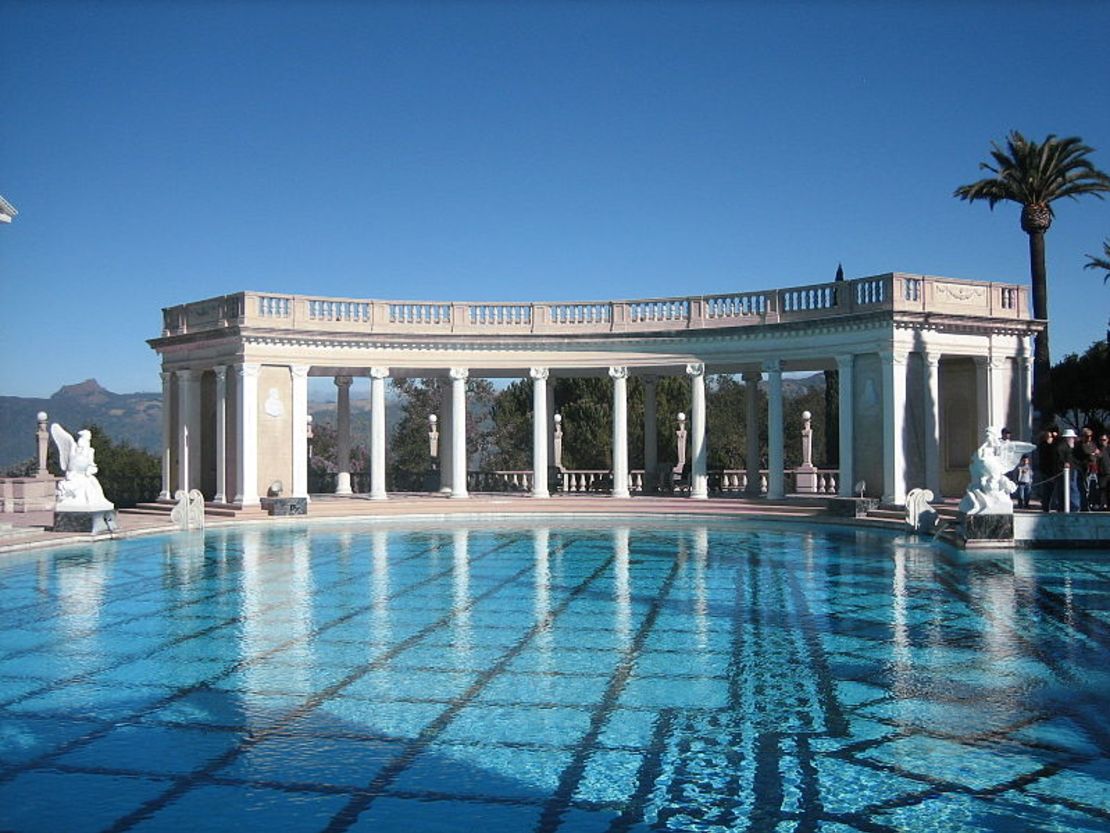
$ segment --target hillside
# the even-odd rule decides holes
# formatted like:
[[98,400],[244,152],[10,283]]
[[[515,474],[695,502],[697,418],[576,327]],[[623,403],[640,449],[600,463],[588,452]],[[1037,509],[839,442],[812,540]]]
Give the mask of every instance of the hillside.
[[64,386],[48,398],[35,398],[0,396],[0,470],[35,456],[36,413],[46,411],[51,422],[59,422],[72,433],[90,424],[98,424],[114,440],[124,440],[139,447],[156,451],[160,442],[162,415],[160,392],[119,394],[106,390],[92,378],[81,383]]

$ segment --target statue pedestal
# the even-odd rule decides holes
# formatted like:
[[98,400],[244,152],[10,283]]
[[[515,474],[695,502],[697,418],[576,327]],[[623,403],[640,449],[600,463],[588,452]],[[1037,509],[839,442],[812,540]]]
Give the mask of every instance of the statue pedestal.
[[307,515],[307,497],[283,497],[281,498],[260,498],[260,506],[272,516],[300,516]]
[[0,478],[0,512],[19,513],[37,511],[48,511],[55,508],[57,478],[48,475],[44,477],[18,478]]
[[879,498],[833,497],[828,500],[828,508],[831,515],[839,517],[860,518],[866,517],[869,511],[879,508]]
[[802,465],[795,469],[795,493],[817,493],[818,489],[818,482],[817,469],[811,465]]
[[84,510],[56,510],[54,514],[53,532],[72,532],[97,534],[110,531],[118,526],[116,513],[116,509]]
[[982,514],[968,515],[960,513],[960,531],[963,538],[968,541],[1012,541],[1014,537],[1014,516],[1010,514]]

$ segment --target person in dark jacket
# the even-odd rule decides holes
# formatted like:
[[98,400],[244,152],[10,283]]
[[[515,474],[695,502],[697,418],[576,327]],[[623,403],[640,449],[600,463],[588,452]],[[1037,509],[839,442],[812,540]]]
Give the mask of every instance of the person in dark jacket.
[[1073,512],[1080,511],[1081,503],[1078,474],[1082,464],[1082,458],[1077,455],[1077,435],[1074,429],[1067,428],[1063,432],[1055,443],[1054,441],[1057,470],[1063,474],[1055,480],[1056,486],[1054,490],[1053,508],[1064,511],[1064,489],[1069,491],[1069,510]]
[[1057,462],[1054,444],[1054,431],[1050,428],[1046,428],[1042,433],[1036,449],[1037,470],[1040,483],[1040,494],[1041,510],[1049,513],[1055,488],[1055,475],[1059,473],[1057,469]]
[[1105,511],[1110,509],[1110,434],[1104,432],[1099,436],[1098,443],[1099,456],[1097,462],[1097,466],[1100,495],[1100,504],[1099,508]]

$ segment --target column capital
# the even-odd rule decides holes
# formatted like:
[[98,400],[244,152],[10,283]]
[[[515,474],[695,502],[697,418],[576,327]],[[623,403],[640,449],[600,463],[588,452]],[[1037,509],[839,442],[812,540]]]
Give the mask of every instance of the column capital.
[[534,380],[545,380],[549,378],[549,368],[543,367],[532,367],[529,371],[529,376]]
[[226,365],[216,365],[213,369],[214,372],[218,381],[225,381],[228,368]]
[[237,376],[244,377],[256,378],[260,375],[261,367],[261,363],[242,363],[236,366]]
[[759,371],[744,371],[742,375],[743,381],[747,383],[758,383],[762,381],[763,374]]
[[340,375],[334,377],[333,381],[336,386],[340,388],[349,388],[353,382],[353,377],[349,375]]
[[176,372],[178,380],[184,382],[198,381],[201,377],[203,371],[192,369],[181,369]]
[[886,350],[879,353],[880,359],[885,366],[894,365],[905,365],[908,358],[908,351],[904,350]]
[[847,354],[842,354],[836,355],[835,359],[839,370],[842,371],[846,371],[852,368],[855,356],[854,354],[849,353]]
[[692,377],[702,377],[705,373],[705,367],[704,363],[691,363],[686,365],[685,372]]
[[933,368],[938,368],[942,353],[938,351],[932,351],[926,350],[921,352],[922,358],[928,367]]
[[173,371],[164,370],[159,373],[161,379],[164,384],[172,381],[174,375]]
[[997,355],[993,355],[989,357],[989,367],[993,370],[999,370],[1003,368],[1005,364],[1005,357]]
[[659,377],[655,374],[647,374],[640,377],[642,382],[646,386],[653,386],[657,384]]
[[783,364],[782,360],[778,359],[767,360],[762,363],[762,368],[763,372],[771,374],[772,373],[782,373]]
[[628,368],[624,366],[611,366],[608,370],[609,376],[615,380],[623,380],[628,378]]
[[975,355],[971,357],[977,368],[986,368],[989,364],[989,357],[985,355]]
[[465,367],[454,367],[449,370],[449,376],[452,380],[459,381],[466,381],[469,377],[469,369]]
[[291,374],[295,378],[307,378],[311,366],[306,364],[294,364],[289,366]]
[[373,379],[384,379],[390,377],[390,369],[387,367],[370,367],[368,376]]

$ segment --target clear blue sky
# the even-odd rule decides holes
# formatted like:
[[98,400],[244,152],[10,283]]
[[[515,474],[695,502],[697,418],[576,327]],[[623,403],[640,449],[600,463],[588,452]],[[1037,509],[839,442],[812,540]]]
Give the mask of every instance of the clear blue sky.
[[[953,188],[981,176],[976,165],[1008,130],[1080,136],[1096,149],[1095,162],[1110,170],[1109,3],[556,3],[0,3],[0,192],[21,211],[13,224],[0,227],[0,394],[43,395],[92,375],[117,392],[158,389],[157,362],[144,340],[160,333],[160,307],[241,289],[384,298],[585,300],[769,288],[831,279],[839,260],[850,277],[895,270],[1028,282],[1027,244],[1014,206],[969,205],[951,198]],[[1105,332],[1110,290],[1084,263],[1110,233],[1110,202],[1061,202],[1047,239],[1054,357],[1084,349]]]

